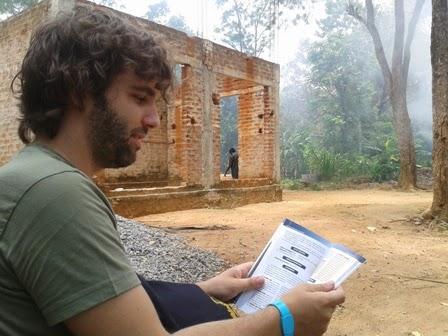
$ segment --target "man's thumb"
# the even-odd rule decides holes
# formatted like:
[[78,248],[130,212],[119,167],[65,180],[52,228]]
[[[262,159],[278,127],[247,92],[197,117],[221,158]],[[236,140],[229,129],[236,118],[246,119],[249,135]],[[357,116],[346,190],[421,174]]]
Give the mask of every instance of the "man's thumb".
[[262,276],[256,276],[254,277],[242,279],[239,280],[244,287],[242,290],[242,291],[246,291],[251,290],[258,289],[264,286],[265,280]]

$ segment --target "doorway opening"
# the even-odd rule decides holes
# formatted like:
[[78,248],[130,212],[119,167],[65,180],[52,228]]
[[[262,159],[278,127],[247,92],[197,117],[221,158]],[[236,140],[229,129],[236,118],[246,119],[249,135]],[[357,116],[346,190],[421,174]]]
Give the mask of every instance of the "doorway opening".
[[238,99],[238,95],[233,96],[222,97],[220,100],[220,108],[221,112],[220,125],[221,134],[220,139],[221,139],[220,164],[221,179],[230,179],[231,177],[230,168],[227,173],[227,177],[223,176],[226,171],[228,167],[229,161],[229,150],[233,148],[238,151],[238,120],[239,114]]

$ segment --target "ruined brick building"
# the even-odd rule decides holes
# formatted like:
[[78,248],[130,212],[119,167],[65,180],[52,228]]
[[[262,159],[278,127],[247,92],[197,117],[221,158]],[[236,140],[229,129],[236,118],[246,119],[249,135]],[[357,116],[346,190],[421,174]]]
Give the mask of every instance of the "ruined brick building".
[[[106,170],[98,179],[100,185],[109,197],[118,213],[131,216],[181,209],[214,206],[228,207],[255,202],[281,200],[281,190],[279,186],[279,143],[278,139],[279,115],[279,66],[258,58],[254,58],[225,47],[146,20],[122,13],[116,12],[146,30],[165,43],[171,57],[176,75],[176,84],[167,104],[161,100],[158,104],[162,127],[151,132],[139,153],[137,162],[128,168],[116,170]],[[43,0],[33,7],[0,23],[0,165],[4,163],[23,146],[17,135],[17,102],[10,91],[11,80],[18,70],[33,29],[40,23],[62,11],[68,11],[77,6],[98,6],[87,1],[71,0]],[[238,96],[238,144],[240,175],[238,180],[223,179],[220,170],[220,98]]]

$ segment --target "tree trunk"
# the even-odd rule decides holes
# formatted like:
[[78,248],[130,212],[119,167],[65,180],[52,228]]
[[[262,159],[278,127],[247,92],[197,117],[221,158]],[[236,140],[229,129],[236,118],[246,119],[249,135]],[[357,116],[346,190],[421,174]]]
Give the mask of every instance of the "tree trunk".
[[392,66],[390,67],[386,57],[381,39],[375,23],[374,7],[372,0],[365,0],[366,10],[366,18],[362,17],[355,9],[352,3],[348,8],[348,13],[365,25],[371,36],[374,44],[376,57],[383,75],[385,86],[385,91],[389,93],[393,114],[393,121],[398,143],[400,155],[400,167],[399,186],[403,189],[413,189],[416,185],[416,162],[415,147],[411,124],[408,111],[406,93],[410,59],[410,50],[416,27],[425,0],[416,0],[414,10],[408,26],[406,40],[405,37],[404,0],[395,0],[394,4],[395,14],[394,48],[392,58]]
[[433,163],[434,191],[432,207],[431,206],[432,215],[448,221],[448,183],[447,179],[448,175],[448,98],[447,94],[448,90],[448,30],[446,25],[448,18],[447,12],[448,8],[447,0],[432,0],[432,7],[431,55],[433,83]]
[[393,123],[397,137],[400,156],[400,163],[399,186],[403,189],[408,190],[414,188],[416,185],[416,161],[414,141],[411,124],[407,108],[406,95],[403,85],[407,85],[401,81],[393,81],[393,86],[391,94],[391,101],[393,112]]
[[[400,165],[399,186],[403,189],[410,189],[416,187],[416,172],[415,151],[411,125],[407,105],[406,88],[407,90],[407,75],[408,69],[404,65],[405,26],[404,0],[395,0],[395,24],[394,45],[392,59],[392,82],[390,94],[393,113],[394,125],[397,137],[400,155]],[[416,28],[413,27],[408,30],[412,31]]]

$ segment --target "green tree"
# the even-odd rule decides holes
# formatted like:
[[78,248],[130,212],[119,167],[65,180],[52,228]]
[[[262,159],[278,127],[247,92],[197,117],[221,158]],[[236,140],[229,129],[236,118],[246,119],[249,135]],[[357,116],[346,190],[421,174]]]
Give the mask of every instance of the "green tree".
[[374,99],[376,95],[375,88],[371,80],[374,75],[371,65],[372,55],[364,49],[358,47],[363,45],[364,38],[363,34],[345,34],[341,32],[331,33],[323,40],[313,44],[309,52],[308,60],[310,65],[308,80],[311,96],[309,100],[310,110],[314,111],[315,125],[321,129],[320,136],[323,145],[337,153],[356,152],[361,153],[366,140],[366,135],[371,125],[372,119],[376,118],[377,112],[375,108]]
[[215,29],[217,33],[222,34],[222,41],[238,51],[254,56],[259,56],[270,47],[275,35],[275,31],[288,22],[284,18],[285,10],[295,13],[292,20],[295,23],[298,19],[305,18],[306,8],[305,4],[310,2],[310,0],[249,0],[245,1],[241,0],[216,0],[217,5],[224,9],[222,15],[220,28]]
[[[382,95],[384,84],[380,75],[373,50],[369,47],[368,34],[356,24],[355,20],[347,15],[345,5],[339,1],[329,0],[327,4],[327,16],[319,22],[319,39],[311,44],[301,46],[302,54],[298,54],[295,61],[290,64],[285,72],[290,75],[286,78],[288,83],[281,93],[281,149],[282,175],[297,178],[300,174],[311,172],[318,174],[324,179],[364,176],[372,180],[379,181],[395,178],[398,170],[397,161],[397,148],[391,124],[391,116],[382,99]],[[304,49],[308,55],[303,56]]]
[[[8,16],[17,14],[27,8],[32,6],[36,4],[42,0],[0,0],[0,14],[4,14]],[[97,1],[92,1],[110,7],[115,6],[116,3],[115,0],[101,0]]]
[[0,14],[13,15],[15,15],[25,9],[37,3],[40,0],[1,0],[0,3]]
[[407,104],[407,92],[409,68],[411,53],[411,47],[416,28],[425,0],[415,0],[415,6],[405,34],[405,19],[404,0],[395,0],[395,4],[394,8],[395,16],[394,44],[392,56],[391,65],[389,65],[381,38],[375,20],[375,9],[372,0],[365,0],[365,17],[361,14],[362,10],[361,6],[356,1],[349,1],[348,13],[364,25],[371,36],[375,49],[375,53],[382,72],[388,94],[391,102],[393,114],[393,120],[400,150],[400,170],[399,185],[404,189],[412,188],[416,186],[416,165],[415,144],[411,126]]
[[145,17],[152,21],[162,24],[186,33],[192,36],[192,32],[190,28],[187,24],[184,17],[181,15],[170,15],[170,10],[166,1],[163,0],[159,2],[149,6]]

